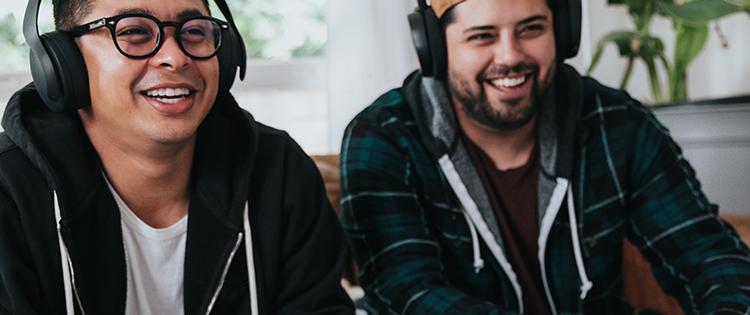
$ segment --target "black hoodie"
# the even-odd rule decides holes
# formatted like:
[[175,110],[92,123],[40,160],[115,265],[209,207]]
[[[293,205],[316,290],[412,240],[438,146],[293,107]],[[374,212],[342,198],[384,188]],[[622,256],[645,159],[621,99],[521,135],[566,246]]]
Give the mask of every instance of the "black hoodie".
[[[250,314],[250,294],[248,262],[253,262],[258,309],[261,314],[353,314],[351,302],[339,284],[343,262],[341,232],[327,199],[322,181],[315,165],[287,134],[255,122],[251,115],[239,108],[233,98],[228,95],[218,100],[198,130],[190,188],[190,200],[184,270],[184,304],[185,314]],[[0,314],[63,314],[72,299],[77,313],[96,314],[124,314],[126,298],[126,266],[118,207],[102,175],[101,163],[75,112],[53,113],[46,109],[33,86],[29,85],[18,92],[9,101],[2,122],[5,132],[0,134]],[[65,299],[63,247],[67,248],[71,265],[73,294]],[[249,210],[252,256],[246,257],[243,218],[246,204]],[[56,208],[60,217],[59,228],[64,247],[58,242]]]

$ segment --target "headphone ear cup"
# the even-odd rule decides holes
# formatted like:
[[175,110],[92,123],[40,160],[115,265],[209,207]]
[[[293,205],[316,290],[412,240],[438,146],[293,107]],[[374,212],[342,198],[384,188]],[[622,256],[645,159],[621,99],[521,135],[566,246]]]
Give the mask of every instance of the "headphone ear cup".
[[236,32],[233,30],[226,33],[222,40],[221,46],[217,54],[220,68],[219,94],[228,93],[233,84],[237,72],[237,68],[240,64],[240,59],[242,58],[241,47],[241,41]]
[[49,109],[56,112],[67,110],[73,110],[88,106],[90,102],[88,79],[86,67],[79,49],[71,37],[66,33],[58,31],[42,34],[39,38],[44,48],[44,52],[31,51],[30,56],[32,76],[37,90],[40,96]]
[[435,79],[440,80],[445,80],[447,76],[447,50],[445,38],[445,33],[436,16],[433,10],[430,9],[425,11],[424,17],[433,64],[433,70]]
[[567,58],[571,58],[577,55],[580,45],[581,38],[582,20],[582,5],[581,0],[569,0],[568,10],[569,22],[569,45],[568,54]]
[[563,60],[576,56],[579,49],[581,36],[581,0],[550,0],[550,6],[554,14],[554,26],[557,54],[557,60]]
[[433,76],[433,63],[430,46],[429,39],[427,32],[424,14],[425,9],[421,8],[417,8],[413,13],[409,14],[408,18],[410,26],[412,39],[420,64],[423,76],[429,77]]
[[434,77],[439,80],[444,80],[447,75],[447,52],[444,32],[433,10],[429,8],[418,7],[414,12],[409,15],[409,20],[413,42],[419,58],[422,74],[426,77]]

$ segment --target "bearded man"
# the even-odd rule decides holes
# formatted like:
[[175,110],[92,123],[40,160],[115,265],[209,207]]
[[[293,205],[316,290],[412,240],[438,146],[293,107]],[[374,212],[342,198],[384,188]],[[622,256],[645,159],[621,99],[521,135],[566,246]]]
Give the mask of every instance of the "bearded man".
[[409,76],[402,87],[384,94],[355,118],[346,130],[341,153],[342,225],[352,245],[366,297],[360,305],[372,313],[395,314],[633,314],[623,294],[622,247],[626,238],[638,246],[653,267],[653,273],[666,292],[676,297],[686,313],[745,312],[750,304],[748,250],[732,229],[718,217],[679,148],[649,110],[625,94],[582,76],[562,61],[576,54],[580,32],[580,0],[433,0],[430,7],[422,0],[409,18],[422,69]]

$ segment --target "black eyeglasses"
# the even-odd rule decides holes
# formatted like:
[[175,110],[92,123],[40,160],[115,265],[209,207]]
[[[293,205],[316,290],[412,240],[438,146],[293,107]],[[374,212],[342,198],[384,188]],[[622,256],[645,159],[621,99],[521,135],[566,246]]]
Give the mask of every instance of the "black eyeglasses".
[[112,38],[116,47],[120,53],[130,58],[141,59],[150,57],[157,53],[164,42],[164,27],[175,27],[175,38],[181,50],[189,57],[202,60],[211,58],[217,53],[222,41],[222,34],[229,29],[228,23],[208,16],[202,16],[190,17],[176,22],[170,21],[160,21],[155,17],[144,14],[123,14],[104,18],[76,27],[70,32],[72,36],[77,37],[105,26],[110,30]]

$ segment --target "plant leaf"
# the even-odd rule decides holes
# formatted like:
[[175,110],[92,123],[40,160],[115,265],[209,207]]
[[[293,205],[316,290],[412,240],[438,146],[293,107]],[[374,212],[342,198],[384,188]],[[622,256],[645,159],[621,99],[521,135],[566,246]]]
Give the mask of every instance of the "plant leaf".
[[661,1],[656,4],[660,7],[660,12],[664,12],[674,19],[687,24],[700,25],[736,12],[740,12],[742,8],[736,4],[730,3],[727,1],[750,1],[748,0],[696,0],[686,2],[680,5]]
[[656,63],[654,58],[643,58],[643,60],[646,64],[649,73],[650,83],[651,88],[652,92],[653,102],[656,104],[663,102],[662,101],[661,81],[656,67]]
[[750,0],[723,0],[726,2],[733,5],[740,7],[740,9],[742,9],[746,10],[750,9]]
[[670,75],[670,95],[673,102],[687,97],[685,85],[686,83],[685,79],[688,67],[691,63],[704,47],[708,37],[709,31],[707,24],[696,26],[675,22],[676,33],[675,50],[673,66]]
[[662,41],[658,37],[650,36],[642,36],[640,39],[640,44],[636,53],[639,57],[643,58],[647,58],[651,59],[664,56],[664,45]]
[[616,31],[607,34],[598,41],[596,50],[592,59],[591,65],[590,65],[586,73],[591,73],[598,63],[607,44],[612,43],[617,46],[620,56],[625,57],[635,57],[636,55],[635,51],[631,47],[631,42],[636,38],[638,38],[638,34],[630,31]]
[[681,25],[677,25],[677,34],[675,44],[674,66],[686,68],[702,50],[708,38],[709,32],[708,24],[697,26],[683,24]]

